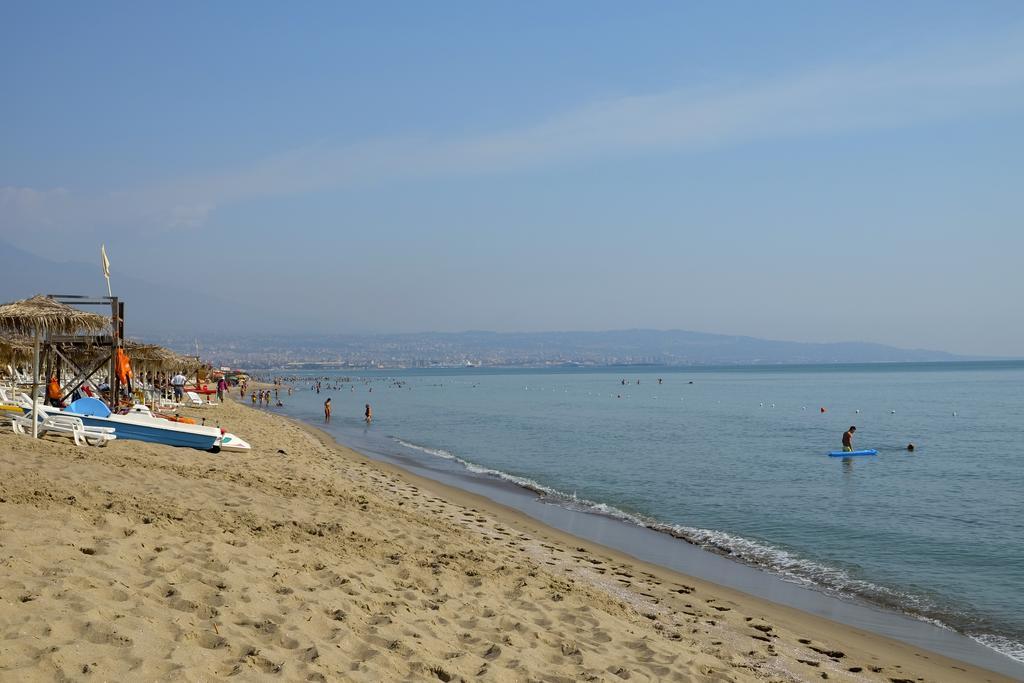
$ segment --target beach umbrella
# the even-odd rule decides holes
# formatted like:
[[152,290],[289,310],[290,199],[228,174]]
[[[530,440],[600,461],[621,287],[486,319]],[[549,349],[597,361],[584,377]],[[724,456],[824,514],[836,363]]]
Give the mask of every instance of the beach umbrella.
[[33,343],[30,338],[19,335],[7,334],[0,334],[0,362],[13,365],[21,361],[31,360],[32,356]]
[[31,298],[0,305],[0,331],[6,331],[19,335],[31,335],[33,339],[33,385],[31,395],[34,439],[38,436],[38,411],[35,395],[40,382],[39,369],[40,342],[43,334],[72,334],[82,331],[99,331],[108,325],[110,321],[99,315],[78,310],[44,295],[38,295]]
[[125,340],[124,345],[125,350],[134,361],[138,361],[139,364],[148,366],[153,365],[162,366],[168,362],[170,352],[166,349],[158,345],[143,343],[132,340]]

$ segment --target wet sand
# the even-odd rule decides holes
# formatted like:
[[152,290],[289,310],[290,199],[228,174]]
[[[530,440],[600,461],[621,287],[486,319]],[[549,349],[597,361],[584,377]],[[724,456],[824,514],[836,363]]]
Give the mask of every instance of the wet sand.
[[1009,678],[920,649],[652,565],[552,528],[480,496],[425,479],[338,446],[325,433],[269,413],[232,402],[182,413],[207,418],[254,444],[251,454],[209,453],[120,440],[104,448],[80,448],[58,437],[33,440],[4,431],[0,440],[0,680],[196,680],[237,679],[382,681],[387,680],[609,681],[682,680],[1005,681]]

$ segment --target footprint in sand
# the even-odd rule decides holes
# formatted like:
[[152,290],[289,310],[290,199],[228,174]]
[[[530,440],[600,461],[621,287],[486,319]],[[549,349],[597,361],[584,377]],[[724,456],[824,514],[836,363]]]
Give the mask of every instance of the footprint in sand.
[[91,622],[86,622],[78,631],[80,636],[92,643],[102,645],[108,644],[120,647],[129,647],[133,644],[131,639],[126,636],[119,634],[108,626]]
[[194,640],[199,646],[205,649],[216,649],[228,647],[228,640],[221,636],[211,632],[204,632],[199,634],[191,634],[187,636],[190,640]]
[[261,655],[257,654],[247,658],[250,663],[262,672],[268,674],[273,674],[280,673],[282,669],[282,665],[276,663]]

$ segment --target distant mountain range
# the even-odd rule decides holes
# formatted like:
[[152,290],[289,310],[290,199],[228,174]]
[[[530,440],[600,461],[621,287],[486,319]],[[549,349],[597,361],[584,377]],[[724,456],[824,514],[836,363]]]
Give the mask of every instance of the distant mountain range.
[[678,330],[633,329],[595,332],[494,333],[477,331],[449,334],[427,334],[392,336],[388,340],[392,349],[396,343],[411,349],[424,344],[453,349],[483,357],[497,353],[511,357],[518,356],[570,361],[615,363],[646,363],[672,365],[758,363],[824,363],[941,361],[964,360],[961,356],[939,351],[901,349],[878,344],[858,342],[826,343],[802,343]]
[[[358,366],[381,365],[393,367],[479,365],[531,366],[557,364],[613,365],[624,364],[690,365],[955,361],[974,359],[938,351],[900,348],[865,342],[809,343],[770,340],[678,330],[625,330],[597,332],[500,333],[481,331],[403,334],[258,336],[240,330],[220,332],[219,323],[227,310],[235,320],[264,320],[267,313],[223,300],[212,293],[195,291],[169,263],[164,267],[156,263],[149,280],[120,275],[116,279],[117,291],[126,293],[127,334],[192,352],[198,337],[203,355],[222,363],[269,367],[302,361],[325,362]],[[96,264],[53,262],[0,241],[1,300],[13,300],[39,293],[98,294],[105,291],[97,254]],[[298,321],[293,329],[303,329]]]

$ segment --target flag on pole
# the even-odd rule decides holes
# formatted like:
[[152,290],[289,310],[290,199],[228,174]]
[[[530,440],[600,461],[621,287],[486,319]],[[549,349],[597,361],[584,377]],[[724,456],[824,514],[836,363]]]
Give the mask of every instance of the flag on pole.
[[101,256],[103,273],[107,283],[108,291],[108,296],[112,296],[110,284],[110,265],[109,260],[105,251],[105,245],[101,245]]

